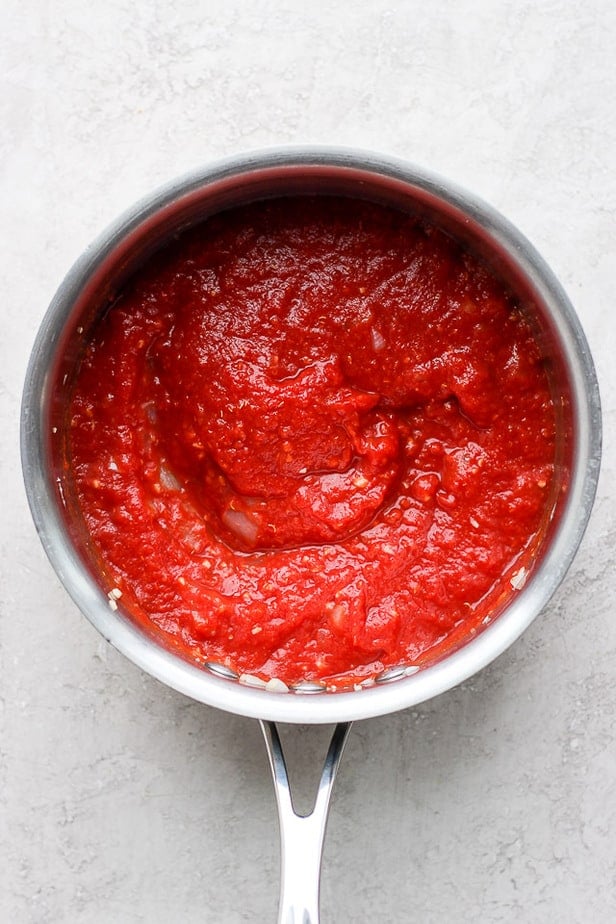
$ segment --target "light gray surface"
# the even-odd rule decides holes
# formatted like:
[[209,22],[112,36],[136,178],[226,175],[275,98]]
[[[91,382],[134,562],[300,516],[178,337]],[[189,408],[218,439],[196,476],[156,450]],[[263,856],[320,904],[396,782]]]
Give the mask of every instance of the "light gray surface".
[[[149,679],[104,644],[70,603],[44,558],[26,509],[16,448],[20,387],[33,335],[57,284],[88,241],[121,210],[152,187],[200,163],[248,148],[287,142],[355,144],[406,157],[472,188],[511,218],[547,258],[575,304],[595,354],[604,402],[605,454],[598,499],[585,542],[565,584],[544,614],[505,656],[465,686],[412,711],[355,726],[337,783],[325,855],[323,922],[487,922],[611,922],[616,920],[616,692],[615,547],[616,326],[613,303],[616,239],[616,9],[611,2],[344,3],[204,2],[9,3],[4,11],[2,119],[3,292],[0,370],[2,499],[1,535],[2,845],[0,920],[30,924],[275,921],[278,856],[275,808],[257,725],[192,703]],[[322,729],[291,729],[287,737],[302,779],[323,741]]]

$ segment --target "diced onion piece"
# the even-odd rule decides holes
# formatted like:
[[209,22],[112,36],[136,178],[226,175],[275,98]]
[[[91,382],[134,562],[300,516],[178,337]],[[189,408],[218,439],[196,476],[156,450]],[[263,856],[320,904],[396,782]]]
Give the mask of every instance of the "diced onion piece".
[[163,463],[161,462],[159,472],[159,480],[161,485],[168,490],[181,490],[181,484],[168,467]]
[[147,402],[143,404],[143,408],[146,417],[149,423],[154,424],[157,420],[157,416],[158,416],[156,407],[153,402]]
[[260,678],[256,676],[248,674],[242,674],[239,678],[239,682],[245,685],[258,688],[266,688],[266,682]]
[[270,692],[282,693],[283,692],[288,692],[288,685],[278,678],[272,678],[265,684],[265,689]]
[[380,332],[376,328],[372,327],[371,330],[371,338],[373,349],[377,352],[382,351],[385,345],[385,340]]
[[254,545],[259,529],[258,525],[249,515],[242,511],[227,509],[222,516],[223,523],[236,535],[245,541],[248,545]]
[[527,578],[527,570],[523,567],[517,571],[513,573],[510,579],[510,583],[513,588],[517,590],[521,590],[524,586],[526,582]]

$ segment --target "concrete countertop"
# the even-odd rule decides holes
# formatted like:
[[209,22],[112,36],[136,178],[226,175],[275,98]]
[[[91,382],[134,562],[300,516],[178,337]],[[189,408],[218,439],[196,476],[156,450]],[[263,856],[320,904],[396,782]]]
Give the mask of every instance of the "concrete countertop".
[[[147,677],[104,643],[71,603],[44,557],[29,516],[21,481],[17,429],[21,385],[32,340],[47,305],[67,269],[94,236],[140,195],[178,174],[226,154],[279,143],[314,142],[357,145],[408,158],[469,188],[496,206],[530,238],[560,278],[577,309],[595,357],[604,405],[604,463],[595,511],[577,559],[551,604],[514,647],[474,679],[420,707],[354,727],[339,776],[328,831],[322,888],[322,920],[328,922],[504,922],[580,924],[616,921],[616,686],[615,551],[616,326],[613,301],[616,264],[616,7],[611,0],[533,2],[464,0],[458,3],[198,0],[178,4],[121,0],[105,4],[8,0],[2,15],[2,336],[0,340],[1,594],[2,793],[0,919],[11,924],[69,924],[275,921],[279,861],[274,800],[257,723],[193,703]],[[286,736],[301,784],[324,747],[323,729],[291,729]]]

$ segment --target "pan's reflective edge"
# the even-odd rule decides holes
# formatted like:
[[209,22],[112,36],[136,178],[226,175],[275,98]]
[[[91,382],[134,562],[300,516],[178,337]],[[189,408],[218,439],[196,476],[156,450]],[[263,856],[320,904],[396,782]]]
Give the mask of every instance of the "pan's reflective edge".
[[[590,516],[598,479],[601,450],[601,415],[598,385],[590,351],[578,319],[564,291],[536,250],[510,223],[488,205],[437,176],[399,160],[353,149],[321,147],[295,147],[255,152],[221,161],[177,180],[152,194],[128,211],[88,248],[69,272],[52,301],[36,338],[27,372],[22,401],[21,432],[22,464],[28,499],[36,527],[50,561],[74,601],[101,634],[132,661],[159,680],[194,699],[245,716],[292,723],[331,723],[373,717],[417,704],[458,684],[492,661],[518,637],[543,608],[561,582],[574,557]],[[87,290],[115,262],[125,259],[129,242],[154,225],[163,226],[182,210],[187,216],[210,191],[218,202],[244,187],[263,190],[271,182],[299,181],[304,175],[342,178],[362,193],[385,184],[410,198],[425,201],[469,224],[495,252],[506,258],[537,295],[549,317],[569,384],[574,429],[570,484],[547,550],[528,583],[490,626],[461,648],[438,663],[395,681],[352,692],[304,694],[268,692],[217,676],[192,665],[163,648],[137,628],[120,611],[111,611],[106,595],[86,568],[72,541],[60,510],[51,461],[50,429],[53,380],[70,327],[78,323],[76,306]]]

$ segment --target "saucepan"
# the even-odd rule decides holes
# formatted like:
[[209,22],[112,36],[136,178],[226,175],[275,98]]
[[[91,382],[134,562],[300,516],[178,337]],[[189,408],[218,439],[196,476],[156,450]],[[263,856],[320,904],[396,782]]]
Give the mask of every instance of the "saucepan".
[[[450,183],[405,162],[355,150],[317,147],[269,150],[228,159],[181,178],[139,202],[101,235],[70,270],[44,316],[31,356],[24,389],[21,432],[23,472],[33,518],[48,557],[75,603],[107,640],[150,675],[197,701],[261,721],[276,790],[282,841],[281,923],[312,924],[318,920],[318,895],[321,852],[332,785],[351,722],[411,707],[449,689],[490,663],[516,639],[544,607],[569,568],[588,521],[596,489],[600,460],[601,424],[598,386],[588,345],[570,302],[549,268],[528,241],[494,209]],[[253,686],[219,663],[194,664],[167,648],[163,641],[133,621],[122,605],[111,605],[84,527],[64,494],[65,461],[61,438],[62,422],[72,378],[91,327],[135,268],[165,242],[217,211],[264,198],[297,194],[332,194],[362,198],[419,214],[478,253],[508,284],[530,314],[549,367],[558,420],[556,497],[546,535],[537,550],[529,578],[488,625],[424,668],[401,664],[353,690],[333,691],[314,684],[300,684],[294,689]],[[313,813],[302,817],[295,812],[276,723],[331,723],[335,726]]]

